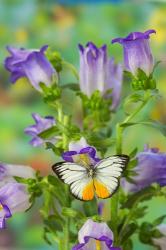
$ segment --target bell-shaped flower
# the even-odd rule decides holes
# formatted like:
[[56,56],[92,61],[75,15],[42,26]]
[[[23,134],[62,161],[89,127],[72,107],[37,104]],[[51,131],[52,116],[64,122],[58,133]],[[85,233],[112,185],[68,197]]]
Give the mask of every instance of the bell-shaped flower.
[[144,188],[149,186],[154,183],[158,183],[161,187],[166,185],[166,153],[160,153],[158,149],[156,148],[149,148],[146,146],[143,152],[141,152],[137,154],[137,158],[138,162],[136,167],[133,169],[136,174],[136,175],[132,177],[133,181],[133,183],[131,183],[127,182],[124,178],[121,180],[121,184],[126,192],[136,192]]
[[30,198],[28,193],[27,190],[27,186],[19,183],[9,183],[4,186],[0,188],[0,227],[1,229],[5,228],[5,222],[7,218],[11,217],[14,213],[23,212],[29,208],[31,204],[30,205],[29,198]]
[[[92,42],[88,42],[85,48],[79,44],[80,60],[80,68],[79,72],[80,82],[80,87],[81,91],[89,97],[93,94],[94,91],[99,90],[101,94],[106,97],[112,97],[112,109],[115,109],[119,103],[120,99],[121,89],[122,84],[123,72],[122,65],[115,63],[113,58],[108,58],[107,53],[107,47],[108,46],[104,45],[98,49]],[[107,95],[107,91],[112,89],[112,93]]]
[[18,165],[13,164],[9,164],[3,163],[1,161],[0,166],[0,187],[4,186],[7,183],[11,182],[15,182],[17,181],[13,178],[16,177],[21,177],[26,179],[31,178],[35,178],[35,170],[32,168],[28,166]]
[[113,246],[113,233],[106,223],[103,222],[101,223],[94,222],[93,220],[89,219],[85,222],[85,223],[80,230],[78,234],[78,238],[79,244],[78,244],[71,249],[74,250],[98,250],[96,249],[105,250],[120,250],[122,249]]
[[32,116],[36,124],[28,126],[24,131],[26,134],[32,136],[32,138],[30,142],[31,145],[35,147],[41,146],[43,143],[48,142],[56,142],[56,138],[43,139],[38,136],[40,133],[52,127],[56,124],[55,119],[51,116],[42,117],[38,114],[37,113],[33,113]]
[[145,72],[148,77],[152,72],[154,66],[154,62],[149,42],[150,34],[155,33],[156,33],[155,30],[148,30],[144,33],[140,32],[134,32],[130,33],[127,37],[123,38],[116,38],[112,40],[112,44],[117,42],[121,44],[122,44],[124,53],[124,62],[126,70],[130,72],[135,76],[137,76],[137,72],[139,68],[140,69]]
[[5,59],[5,67],[11,74],[11,82],[14,83],[19,79],[23,77],[29,78],[28,79],[35,89],[39,90],[40,91],[41,89],[39,83],[43,83],[48,86],[50,86],[52,82],[52,79],[53,75],[57,75],[56,71],[55,70],[44,54],[48,46],[46,45],[39,50],[35,49],[22,49],[24,48],[19,49],[12,47],[8,46],[7,49],[8,51],[11,55]]
[[165,250],[166,248],[166,224],[160,224],[157,228],[163,236],[159,238],[153,238],[153,241],[154,245],[159,247],[160,249],[161,250]]
[[96,149],[93,147],[87,144],[87,143],[84,137],[83,137],[78,141],[74,142],[70,142],[69,145],[69,151],[64,152],[62,156],[62,157],[65,161],[79,163],[77,164],[82,163],[83,165],[87,165],[91,164],[94,165],[101,160],[97,157],[96,156]]

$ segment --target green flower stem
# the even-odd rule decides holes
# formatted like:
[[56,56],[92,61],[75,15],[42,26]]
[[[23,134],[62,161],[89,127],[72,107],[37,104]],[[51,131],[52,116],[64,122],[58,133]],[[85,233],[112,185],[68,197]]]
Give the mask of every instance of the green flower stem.
[[72,74],[73,73],[77,80],[79,80],[79,75],[75,67],[71,64],[65,61],[62,61],[62,66],[63,66],[71,70]]
[[[116,126],[116,153],[118,154],[122,154],[123,140],[123,134],[125,127],[122,126],[122,125],[131,121],[144,107],[147,103],[150,98],[150,95],[148,91],[146,91],[144,96],[144,100],[131,115],[128,116],[122,123],[118,123]],[[111,199],[111,217],[112,225],[115,237],[115,246],[118,245],[119,241],[118,232],[118,218],[119,200],[119,190],[118,190]]]
[[[67,219],[66,217],[65,222],[63,229],[64,236],[63,243],[63,250],[69,250],[70,236],[70,231],[69,227],[70,225],[70,221],[68,217]],[[69,122],[69,118],[68,116],[63,114],[62,105],[59,101],[57,104],[58,110],[58,121],[64,126],[64,130],[67,126]],[[68,142],[68,138],[65,132],[65,131],[62,133],[63,149],[65,152],[67,149]],[[70,207],[69,189],[68,185],[67,187],[66,185],[65,190],[66,194],[67,202],[68,207]],[[60,240],[60,244],[59,246],[61,250],[61,245],[62,243]]]

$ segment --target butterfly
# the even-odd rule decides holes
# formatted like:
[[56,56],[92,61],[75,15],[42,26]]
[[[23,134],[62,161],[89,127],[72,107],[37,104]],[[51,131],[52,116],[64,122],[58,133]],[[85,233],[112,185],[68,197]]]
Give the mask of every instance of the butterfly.
[[119,185],[119,178],[121,175],[129,160],[129,157],[126,155],[113,155],[98,162],[95,166],[82,164],[83,165],[72,162],[60,162],[53,165],[52,168],[56,174],[62,181],[70,186],[70,190],[74,197],[80,200],[87,201],[92,200],[96,196],[103,199],[111,197],[114,192],[115,192]]

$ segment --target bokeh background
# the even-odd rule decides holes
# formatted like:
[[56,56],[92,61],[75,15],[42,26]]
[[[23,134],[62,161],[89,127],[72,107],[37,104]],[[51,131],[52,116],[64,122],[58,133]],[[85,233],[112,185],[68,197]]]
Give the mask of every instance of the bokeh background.
[[[34,48],[39,48],[44,44],[48,44],[54,49],[58,50],[65,59],[78,67],[79,58],[78,53],[77,44],[80,43],[84,44],[88,41],[92,41],[99,45],[106,43],[109,47],[110,54],[116,58],[116,61],[122,61],[122,48],[118,45],[111,45],[111,39],[118,36],[124,36],[133,31],[144,31],[147,29],[156,29],[157,34],[152,36],[151,44],[156,61],[162,61],[155,74],[158,81],[158,87],[163,97],[158,101],[157,105],[150,104],[145,111],[152,119],[158,119],[166,125],[166,102],[165,98],[166,94],[166,1],[121,0],[99,1],[75,1],[65,0],[61,1],[51,0],[0,0],[0,161],[11,163],[26,164],[38,169],[44,174],[48,173],[51,165],[55,160],[52,153],[41,148],[32,148],[28,143],[29,138],[24,133],[24,128],[33,123],[31,116],[31,112],[37,112],[41,115],[47,115],[54,111],[49,109],[44,105],[40,96],[25,80],[21,80],[14,85],[11,85],[8,74],[5,70],[3,64],[4,59],[7,55],[6,46],[11,45],[19,47]],[[35,207],[26,214],[20,214],[13,217],[8,224],[8,228],[4,231],[0,231],[0,250],[39,250],[43,250],[56,249],[45,244],[42,238],[42,226],[38,211],[40,208],[40,200]],[[141,126],[137,126],[133,131],[127,132],[125,142],[125,146],[126,150],[130,150],[134,142],[141,151],[144,144],[148,142],[150,146],[160,147],[161,151],[166,152],[166,140],[158,131]],[[155,199],[149,202],[149,212],[146,218],[150,221],[156,217],[165,213],[166,209],[166,202],[162,199]],[[135,246],[134,250],[149,250],[154,248],[143,245],[135,238]],[[73,78],[66,73],[64,76],[64,82]]]

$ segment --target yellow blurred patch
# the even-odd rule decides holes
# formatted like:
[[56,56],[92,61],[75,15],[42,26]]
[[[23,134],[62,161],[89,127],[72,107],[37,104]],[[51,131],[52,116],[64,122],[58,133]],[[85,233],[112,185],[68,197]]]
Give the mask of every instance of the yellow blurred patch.
[[94,184],[95,190],[96,193],[99,198],[107,198],[111,195],[110,194],[106,186],[99,182],[100,181],[94,180]]
[[161,44],[166,42],[166,31],[165,33],[166,27],[166,8],[160,8],[158,9],[154,12],[153,13],[149,21],[151,27],[157,31],[157,39],[154,39],[154,42],[159,43]]
[[88,201],[88,200],[92,200],[94,197],[94,190],[93,181],[90,181],[88,185],[87,183],[87,186],[84,188],[82,196],[83,200]]
[[28,34],[26,30],[22,28],[20,29],[18,29],[15,34],[16,38],[16,41],[20,43],[22,43],[26,42],[28,38]]

